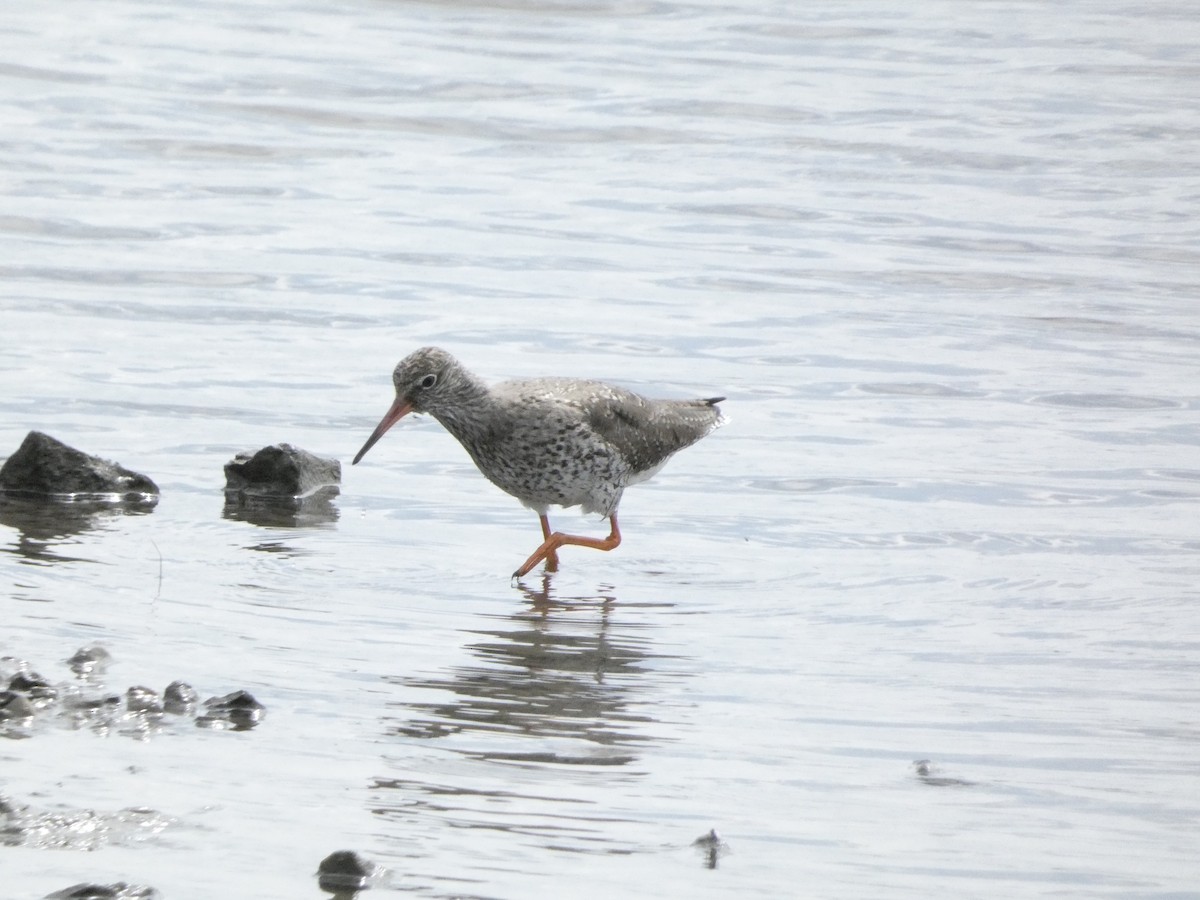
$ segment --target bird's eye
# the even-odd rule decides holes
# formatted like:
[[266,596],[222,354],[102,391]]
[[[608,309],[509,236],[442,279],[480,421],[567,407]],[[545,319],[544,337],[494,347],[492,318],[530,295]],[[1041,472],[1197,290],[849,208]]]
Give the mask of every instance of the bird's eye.
[[437,383],[437,378],[436,374],[430,373],[423,377],[420,383],[421,387],[426,389],[431,388]]

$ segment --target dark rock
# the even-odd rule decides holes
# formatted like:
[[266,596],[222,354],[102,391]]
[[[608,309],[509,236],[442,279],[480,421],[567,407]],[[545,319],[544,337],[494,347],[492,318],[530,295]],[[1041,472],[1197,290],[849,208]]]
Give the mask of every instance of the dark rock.
[[226,478],[226,492],[240,498],[297,498],[305,496],[321,487],[340,483],[341,470],[340,461],[319,457],[286,443],[263,447],[255,453],[240,453],[224,467]]
[[128,502],[156,503],[159,490],[152,480],[112,462],[83,453],[41,432],[31,431],[17,450],[0,469],[0,490],[19,495],[45,495],[62,497],[116,495]]
[[24,693],[29,693],[36,689],[50,687],[49,682],[42,676],[36,672],[27,670],[18,672],[9,680],[8,690]]
[[342,850],[333,852],[320,863],[318,870],[318,881],[321,889],[332,892],[344,892],[361,890],[370,886],[370,882],[379,874],[381,868],[353,851]]
[[189,715],[193,714],[199,699],[198,693],[194,688],[182,681],[173,681],[164,691],[163,699],[165,711],[172,714],[181,715]]
[[265,716],[266,708],[247,691],[239,690],[221,697],[205,700],[206,714],[198,718],[196,723],[199,727],[220,728],[224,724],[232,725],[237,731],[251,728],[258,724]]
[[16,673],[10,680],[8,684],[8,690],[23,695],[35,709],[45,709],[52,705],[58,700],[59,690],[53,686],[43,677],[34,671],[23,670]]
[[48,709],[55,705],[59,699],[59,689],[49,685],[38,685],[20,692],[36,710],[43,710]]
[[162,896],[155,888],[139,885],[131,885],[124,882],[118,882],[113,884],[105,885],[90,883],[81,883],[47,895],[46,900],[157,900]]

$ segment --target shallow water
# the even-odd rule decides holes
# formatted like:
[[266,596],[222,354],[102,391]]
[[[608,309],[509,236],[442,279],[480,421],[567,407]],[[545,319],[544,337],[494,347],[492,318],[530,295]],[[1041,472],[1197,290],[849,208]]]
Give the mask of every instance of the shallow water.
[[[64,659],[94,641],[110,650],[109,689],[187,680],[206,697],[246,688],[268,706],[264,723],[249,732],[201,730],[174,719],[149,736],[43,722],[28,739],[0,740],[0,791],[35,814],[82,826],[62,850],[32,838],[0,846],[3,897],[39,897],[81,881],[153,884],[165,896],[320,896],[314,872],[328,852],[352,848],[390,870],[380,891],[456,896],[1178,897],[1195,895],[1200,693],[1197,340],[1200,28],[1190,7],[1165,4],[925,4],[553,3],[27,3],[0,23],[1,171],[0,455],[35,428],[153,477],[163,498],[149,515],[0,513],[1,654],[22,658],[53,681],[74,681]],[[445,345],[487,379],[544,374],[602,377],[662,396],[725,396],[730,423],[625,497],[618,551],[564,550],[562,571],[511,586],[507,576],[539,539],[535,517],[489,485],[432,419],[405,420],[343,478],[340,495],[297,520],[262,519],[224,508],[222,466],[238,452],[283,440],[347,463],[390,402],[390,367],[421,344]],[[603,534],[605,524],[566,512],[554,521]],[[716,857],[692,842],[715,828],[723,844]]]

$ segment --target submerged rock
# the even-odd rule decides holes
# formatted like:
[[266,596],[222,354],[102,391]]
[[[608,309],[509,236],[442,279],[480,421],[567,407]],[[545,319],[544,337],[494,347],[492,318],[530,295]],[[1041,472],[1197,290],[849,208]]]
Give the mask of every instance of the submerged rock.
[[49,682],[37,672],[26,669],[15,673],[10,680],[8,686],[10,690],[29,693],[41,688],[45,688],[50,686]]
[[936,787],[947,787],[970,786],[974,783],[967,780],[952,777],[948,777],[938,774],[939,770],[931,760],[927,759],[913,761],[912,765],[918,779],[924,784]]
[[177,680],[168,685],[163,694],[163,703],[165,712],[177,715],[193,715],[199,699],[199,694],[193,687],[182,681]]
[[225,465],[226,492],[241,498],[299,498],[307,495],[319,488],[340,483],[341,466],[338,460],[319,457],[286,443],[265,447],[254,453],[245,452],[237,454],[233,460]]
[[382,870],[380,866],[367,860],[355,851],[341,850],[332,853],[322,860],[318,869],[318,883],[322,890],[337,893],[353,892],[369,888],[378,877]]
[[[203,713],[197,718],[199,695],[193,686],[179,680],[171,682],[161,694],[148,686],[135,684],[118,693],[104,683],[103,665],[112,659],[110,654],[96,644],[80,650],[68,660],[77,677],[69,681],[52,684],[25,660],[14,656],[0,656],[0,738],[13,739],[35,738],[50,728],[86,729],[100,735],[118,734],[145,741],[167,729],[172,731],[189,722],[197,726],[217,730],[243,731],[257,726],[265,716],[266,708],[247,691],[240,690],[205,701]],[[0,816],[0,839],[3,835],[3,820]],[[89,664],[97,667],[87,672]]]
[[20,693],[9,690],[1,690],[0,695],[0,723],[11,723],[17,725],[24,725],[31,722],[35,713],[33,705]]
[[59,695],[58,689],[52,685],[42,676],[32,670],[23,670],[16,673],[10,680],[7,687],[9,691],[24,695],[32,706],[36,709],[44,709],[54,704]]
[[211,698],[205,701],[206,714],[197,718],[196,725],[200,727],[219,729],[231,726],[234,730],[245,730],[255,727],[265,716],[266,708],[248,692],[244,690],[239,690],[223,696]]
[[14,454],[7,459],[0,471],[0,490],[17,495],[42,495],[61,498],[114,496],[128,502],[157,503],[159,489],[151,479],[117,464],[82,452],[38,431],[31,431]]
[[80,649],[67,660],[68,665],[77,676],[84,677],[102,674],[111,661],[111,654],[103,647],[98,644]]
[[126,690],[125,699],[125,705],[128,712],[160,717],[164,711],[164,706],[158,694],[153,689],[142,686],[132,686]]
[[[91,809],[68,808],[56,803],[53,809],[37,808],[20,803],[8,796],[0,796],[0,845],[43,850],[52,849],[92,852],[107,847],[136,845],[170,827],[175,821],[152,808],[134,807],[108,812]],[[130,898],[157,897],[157,893],[137,893],[149,889],[126,885],[86,885],[80,884],[56,893],[51,897],[109,898]],[[96,893],[84,892],[85,886]]]
[[107,693],[99,696],[73,696],[64,698],[63,709],[75,728],[90,727],[100,733],[105,733],[113,727],[122,709],[122,697],[113,693]]

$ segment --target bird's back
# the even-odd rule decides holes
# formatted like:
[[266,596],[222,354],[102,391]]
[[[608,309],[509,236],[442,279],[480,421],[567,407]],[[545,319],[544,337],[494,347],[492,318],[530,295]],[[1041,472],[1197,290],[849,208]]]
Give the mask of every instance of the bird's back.
[[480,453],[464,441],[480,469],[499,486],[538,510],[546,505],[582,505],[586,511],[610,512],[617,504],[625,486],[648,478],[678,451],[699,440],[723,422],[715,400],[654,400],[603,382],[578,379],[540,378],[503,382],[491,388],[491,398],[498,408],[489,452]]

